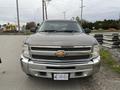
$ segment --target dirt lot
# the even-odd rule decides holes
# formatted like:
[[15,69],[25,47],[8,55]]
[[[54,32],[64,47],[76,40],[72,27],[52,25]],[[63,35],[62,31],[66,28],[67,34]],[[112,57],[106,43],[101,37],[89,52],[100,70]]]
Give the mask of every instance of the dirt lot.
[[2,35],[4,36],[0,36],[0,57],[1,57],[3,62],[0,66],[0,90],[120,90],[120,75],[117,74],[112,72],[111,70],[106,67],[107,66],[102,65],[100,72],[98,74],[94,75],[94,77],[90,79],[86,78],[70,80],[71,81],[53,81],[49,79],[41,79],[35,78],[31,79],[29,78],[22,72],[19,61],[20,57],[20,54],[22,49],[23,41],[26,37],[24,36],[12,36]]

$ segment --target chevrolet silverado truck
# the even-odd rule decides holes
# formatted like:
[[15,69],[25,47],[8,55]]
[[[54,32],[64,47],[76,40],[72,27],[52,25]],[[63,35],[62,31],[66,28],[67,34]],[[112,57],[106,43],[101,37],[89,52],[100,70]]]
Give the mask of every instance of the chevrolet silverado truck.
[[44,21],[40,28],[36,31],[36,33],[32,35],[28,38],[25,40],[23,49],[20,61],[21,62],[21,66],[24,72],[29,76],[40,77],[45,78],[49,78],[55,80],[68,80],[72,78],[78,78],[92,76],[99,71],[100,67],[100,61],[99,49],[99,45],[96,39],[92,36],[88,35],[89,31],[88,29],[84,30],[82,28],[76,21],[68,20],[48,20]]

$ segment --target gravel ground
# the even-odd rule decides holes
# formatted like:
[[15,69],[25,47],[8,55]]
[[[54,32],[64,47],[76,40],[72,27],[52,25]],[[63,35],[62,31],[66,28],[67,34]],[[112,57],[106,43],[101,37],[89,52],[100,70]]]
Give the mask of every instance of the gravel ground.
[[116,60],[118,60],[120,63],[120,48],[118,49],[109,49],[109,50],[112,54],[114,58],[115,56]]
[[49,79],[35,78],[32,79],[27,77],[22,71],[20,65],[19,61],[20,57],[20,54],[22,49],[23,41],[25,38],[25,36],[9,36],[5,35],[7,36],[0,36],[0,57],[2,58],[2,62],[3,62],[0,66],[0,90],[120,90],[120,75],[114,73],[106,67],[107,66],[102,65],[100,72],[95,75],[94,76],[93,78],[89,78],[73,79],[69,81],[53,81]]

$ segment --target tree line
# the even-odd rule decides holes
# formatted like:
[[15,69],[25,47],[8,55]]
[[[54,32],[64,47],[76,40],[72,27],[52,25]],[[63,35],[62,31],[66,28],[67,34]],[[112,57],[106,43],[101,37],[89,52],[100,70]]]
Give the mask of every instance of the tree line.
[[[83,29],[88,28],[92,30],[96,30],[100,29],[105,30],[111,29],[120,30],[120,20],[108,20],[104,19],[106,20],[100,21],[90,22],[86,20],[82,20],[82,27],[85,28]],[[40,23],[37,24],[36,22],[27,22],[26,25],[26,29],[28,29],[29,30],[40,26]],[[79,17],[76,17],[76,21],[80,24],[81,24],[81,19],[80,21]]]
[[[106,20],[106,19],[102,21],[91,22],[84,20],[82,20],[82,26],[83,28],[96,29],[98,30],[99,29],[107,30],[111,28],[113,29],[120,30],[120,20]],[[79,23],[80,25],[81,23],[81,19],[80,21],[79,17],[76,17],[76,19]]]

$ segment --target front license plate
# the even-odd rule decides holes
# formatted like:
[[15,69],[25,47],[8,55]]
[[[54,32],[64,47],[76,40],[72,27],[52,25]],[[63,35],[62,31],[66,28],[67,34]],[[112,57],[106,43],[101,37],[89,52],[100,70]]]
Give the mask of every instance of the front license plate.
[[54,74],[54,80],[69,80],[69,74]]

